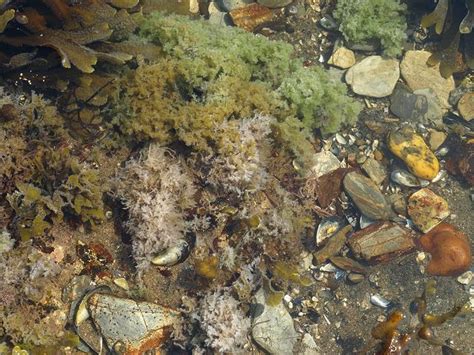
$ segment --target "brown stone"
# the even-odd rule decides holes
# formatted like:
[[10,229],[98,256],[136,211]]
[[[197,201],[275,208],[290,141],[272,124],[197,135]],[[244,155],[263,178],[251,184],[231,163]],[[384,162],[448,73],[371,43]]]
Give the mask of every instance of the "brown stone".
[[462,96],[458,103],[458,108],[459,112],[463,118],[467,121],[474,119],[474,92],[468,92]]
[[419,244],[423,250],[431,254],[431,260],[427,267],[426,271],[431,275],[444,276],[457,276],[470,269],[472,261],[472,255],[468,237],[451,225],[443,222],[419,239]]
[[401,74],[403,78],[412,91],[420,89],[431,88],[436,94],[440,100],[440,102],[446,110],[449,106],[448,100],[450,92],[456,87],[452,76],[446,79],[441,76],[439,69],[439,64],[432,66],[428,66],[427,61],[431,54],[429,51],[417,51],[409,50],[400,64]]
[[356,257],[370,262],[377,261],[386,261],[391,259],[396,256],[404,254],[414,249],[415,245],[414,240],[416,233],[413,231],[393,222],[378,222],[367,227],[353,234],[349,239],[349,246]]
[[323,248],[317,251],[313,254],[314,258],[313,264],[318,265],[324,262],[330,258],[338,254],[346,242],[347,235],[353,228],[349,225],[342,228],[332,236],[330,237],[328,241]]
[[371,179],[356,172],[350,172],[345,177],[343,181],[344,189],[351,198],[359,210],[366,216],[374,220],[386,220],[391,218],[394,214],[378,187]]
[[340,47],[335,50],[331,56],[328,61],[328,65],[329,64],[342,69],[346,69],[349,68],[354,65],[356,61],[355,56],[353,51],[344,47]]
[[235,9],[229,12],[230,17],[236,26],[242,28],[247,31],[251,32],[258,26],[271,20],[273,16],[273,12],[268,8],[264,6],[255,3],[239,8]]

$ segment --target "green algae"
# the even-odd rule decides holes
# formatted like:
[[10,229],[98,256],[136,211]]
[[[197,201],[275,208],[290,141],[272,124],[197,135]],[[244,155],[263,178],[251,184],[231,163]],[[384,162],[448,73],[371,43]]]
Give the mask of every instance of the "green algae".
[[346,0],[338,0],[333,16],[341,23],[339,29],[343,34],[346,40],[355,44],[366,44],[374,42],[381,47],[385,55],[394,56],[401,54],[403,42],[407,38],[405,33],[407,26],[404,14],[406,10],[406,6],[397,0],[364,0],[360,1]]
[[[302,157],[312,148],[299,142],[306,141],[313,129],[320,129],[324,133],[330,133],[355,122],[361,106],[348,96],[344,84],[332,81],[321,68],[304,68],[301,61],[295,57],[293,48],[286,43],[270,41],[265,38],[247,33],[239,29],[220,27],[201,21],[195,21],[179,16],[165,16],[159,13],[152,13],[141,25],[140,37],[162,47],[164,55],[153,63],[141,65],[120,84],[113,112],[115,125],[125,134],[140,140],[152,139],[163,144],[168,144],[177,140],[198,151],[225,151],[226,137],[216,137],[215,127],[226,120],[245,119],[253,116],[256,112],[278,118],[275,126],[292,138],[292,142],[286,138],[287,148]],[[301,129],[296,127],[293,118],[298,118],[302,123]]]

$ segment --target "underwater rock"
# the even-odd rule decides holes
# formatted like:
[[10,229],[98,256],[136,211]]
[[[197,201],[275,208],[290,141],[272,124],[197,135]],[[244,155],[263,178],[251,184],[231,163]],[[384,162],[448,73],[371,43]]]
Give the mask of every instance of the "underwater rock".
[[356,284],[360,283],[361,282],[365,279],[365,276],[361,274],[355,273],[350,273],[347,277],[347,278],[351,283]]
[[346,69],[352,67],[355,63],[356,61],[355,56],[353,51],[344,47],[338,47],[332,54],[327,63],[334,66],[342,69]]
[[219,8],[220,8],[225,12],[230,12],[230,11],[244,7],[247,5],[256,2],[253,0],[217,0],[215,1]]
[[269,8],[276,8],[283,7],[290,4],[293,0],[257,0],[258,3]]
[[351,169],[343,168],[338,168],[318,178],[318,201],[321,208],[327,208],[340,194],[342,190],[342,183],[343,179],[347,172],[351,171]]
[[367,174],[375,183],[375,184],[379,185],[384,181],[387,176],[387,173],[385,167],[378,161],[373,158],[369,157],[362,165],[362,168]]
[[284,355],[293,353],[293,348],[297,341],[298,335],[294,328],[293,320],[281,301],[277,306],[270,306],[266,304],[263,287],[256,293],[256,304],[263,308],[262,312],[254,317],[252,321],[252,336],[256,343],[266,351],[271,354],[279,354]]
[[366,268],[362,265],[354,260],[347,257],[341,256],[334,256],[329,259],[331,263],[335,265],[339,269],[357,273],[360,274],[366,274],[367,272]]
[[400,75],[399,64],[397,60],[393,59],[385,59],[380,56],[369,56],[350,68],[346,74],[346,81],[352,88],[354,92],[360,95],[379,98],[390,95],[393,91]]
[[388,141],[387,143],[390,150],[394,155],[403,160],[411,172],[416,176],[423,179],[430,180],[435,178],[439,171],[439,163],[436,157],[426,144],[421,136],[414,133],[410,127],[406,126],[391,132],[388,137]]
[[311,169],[311,175],[318,178],[342,166],[337,157],[329,151],[322,151],[315,154],[313,158],[314,164]]
[[450,224],[445,223],[441,223],[419,239],[419,243],[422,249],[431,254],[431,260],[428,265],[426,270],[428,274],[440,276],[458,276],[470,268],[472,261],[472,256],[468,237],[463,233]]
[[346,243],[347,235],[352,229],[352,225],[348,225],[338,230],[334,235],[331,236],[331,237],[323,248],[319,250],[314,253],[314,259],[313,264],[318,265],[326,261],[326,260],[339,253],[342,248]]
[[211,2],[208,7],[209,15],[208,22],[217,25],[225,26],[229,25],[230,19],[229,21],[227,13],[220,11],[214,2]]
[[250,32],[254,31],[258,26],[271,20],[273,16],[273,12],[266,7],[258,4],[251,4],[244,7],[238,8],[228,12],[234,24],[238,27]]
[[446,168],[450,174],[462,176],[471,186],[474,186],[474,139],[471,139],[466,142],[457,142],[453,143],[449,150]]
[[390,110],[393,114],[402,119],[407,120],[418,120],[425,115],[428,110],[428,105],[426,97],[412,93],[410,89],[404,85],[400,83],[396,85],[395,89],[390,98]]
[[356,257],[368,261],[386,261],[391,259],[396,256],[404,254],[410,251],[415,247],[414,238],[416,233],[411,230],[391,222],[378,222],[353,234],[348,243],[352,251]]
[[467,121],[471,121],[474,117],[474,92],[468,92],[462,96],[458,103],[458,108],[459,112],[463,118]]
[[432,53],[425,51],[419,51],[409,50],[405,55],[400,65],[401,75],[406,82],[410,89],[414,91],[420,89],[430,88],[435,92],[441,103],[443,108],[449,108],[449,104],[448,101],[450,92],[456,87],[452,76],[446,79],[442,77],[439,71],[439,64],[434,66],[430,66],[426,63],[431,54]]
[[445,132],[435,130],[431,130],[430,133],[428,142],[430,147],[433,151],[435,151],[442,145],[445,140],[447,136]]
[[422,123],[429,124],[433,124],[436,126],[442,126],[442,119],[445,111],[442,107],[440,100],[435,92],[430,88],[423,89],[414,90],[413,94],[420,96],[425,97],[427,101],[427,110],[421,119]]
[[366,216],[374,220],[386,220],[391,218],[394,214],[384,197],[375,183],[370,179],[356,172],[351,172],[346,175],[343,181],[344,188],[360,211]]
[[103,293],[94,293],[87,300],[87,307],[91,318],[97,330],[103,338],[107,347],[115,352],[123,354],[141,354],[149,350],[159,348],[166,340],[170,334],[171,328],[178,320],[179,313],[170,309],[154,303],[146,302],[140,302]]
[[423,188],[412,194],[408,200],[408,213],[416,227],[425,233],[427,232],[440,223],[450,214],[449,208],[446,200],[439,196],[429,189]]

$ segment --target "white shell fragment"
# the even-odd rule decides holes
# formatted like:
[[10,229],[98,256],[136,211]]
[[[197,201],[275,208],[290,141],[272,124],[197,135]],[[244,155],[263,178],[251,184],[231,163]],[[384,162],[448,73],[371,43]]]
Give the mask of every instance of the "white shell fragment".
[[474,272],[469,270],[470,271],[467,271],[458,277],[457,280],[458,282],[464,285],[468,285],[472,283],[474,280]]
[[76,326],[80,325],[83,322],[89,318],[90,316],[89,312],[87,308],[87,304],[86,300],[83,300],[79,305],[78,307],[74,318],[74,322]]
[[121,277],[117,278],[116,278],[113,280],[114,284],[125,290],[129,290],[129,286],[127,280],[125,278]]
[[371,303],[376,306],[383,308],[387,308],[391,303],[390,301],[386,299],[382,296],[378,294],[373,294],[375,295],[371,295],[370,300]]
[[177,264],[185,259],[189,254],[190,250],[190,246],[188,242],[184,239],[178,241],[176,245],[164,250],[164,251],[155,256],[151,261],[152,264],[159,266],[172,266]]
[[363,229],[367,227],[376,222],[378,221],[371,219],[368,217],[362,214],[361,214],[359,222],[360,228]]

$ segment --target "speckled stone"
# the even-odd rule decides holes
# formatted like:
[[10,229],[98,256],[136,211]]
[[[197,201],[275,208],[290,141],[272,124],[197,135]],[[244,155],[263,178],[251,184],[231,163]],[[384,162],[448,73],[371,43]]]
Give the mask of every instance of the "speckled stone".
[[399,64],[397,60],[393,59],[386,59],[379,56],[369,56],[350,68],[346,74],[345,80],[351,87],[354,92],[360,95],[379,98],[391,95],[399,78],[400,74]]
[[276,306],[272,306],[266,305],[264,291],[262,288],[255,295],[257,304],[263,308],[261,313],[252,320],[252,336],[256,343],[270,354],[292,354],[294,346],[297,340],[298,336],[294,328],[293,320],[283,304],[281,302]]
[[352,67],[355,63],[356,61],[355,56],[353,51],[344,47],[340,47],[335,50],[331,56],[328,61],[328,65],[329,64],[342,69],[346,69]]
[[450,213],[447,201],[429,189],[423,188],[414,193],[409,197],[408,204],[408,213],[416,227],[420,230],[425,233],[429,231],[444,220]]

